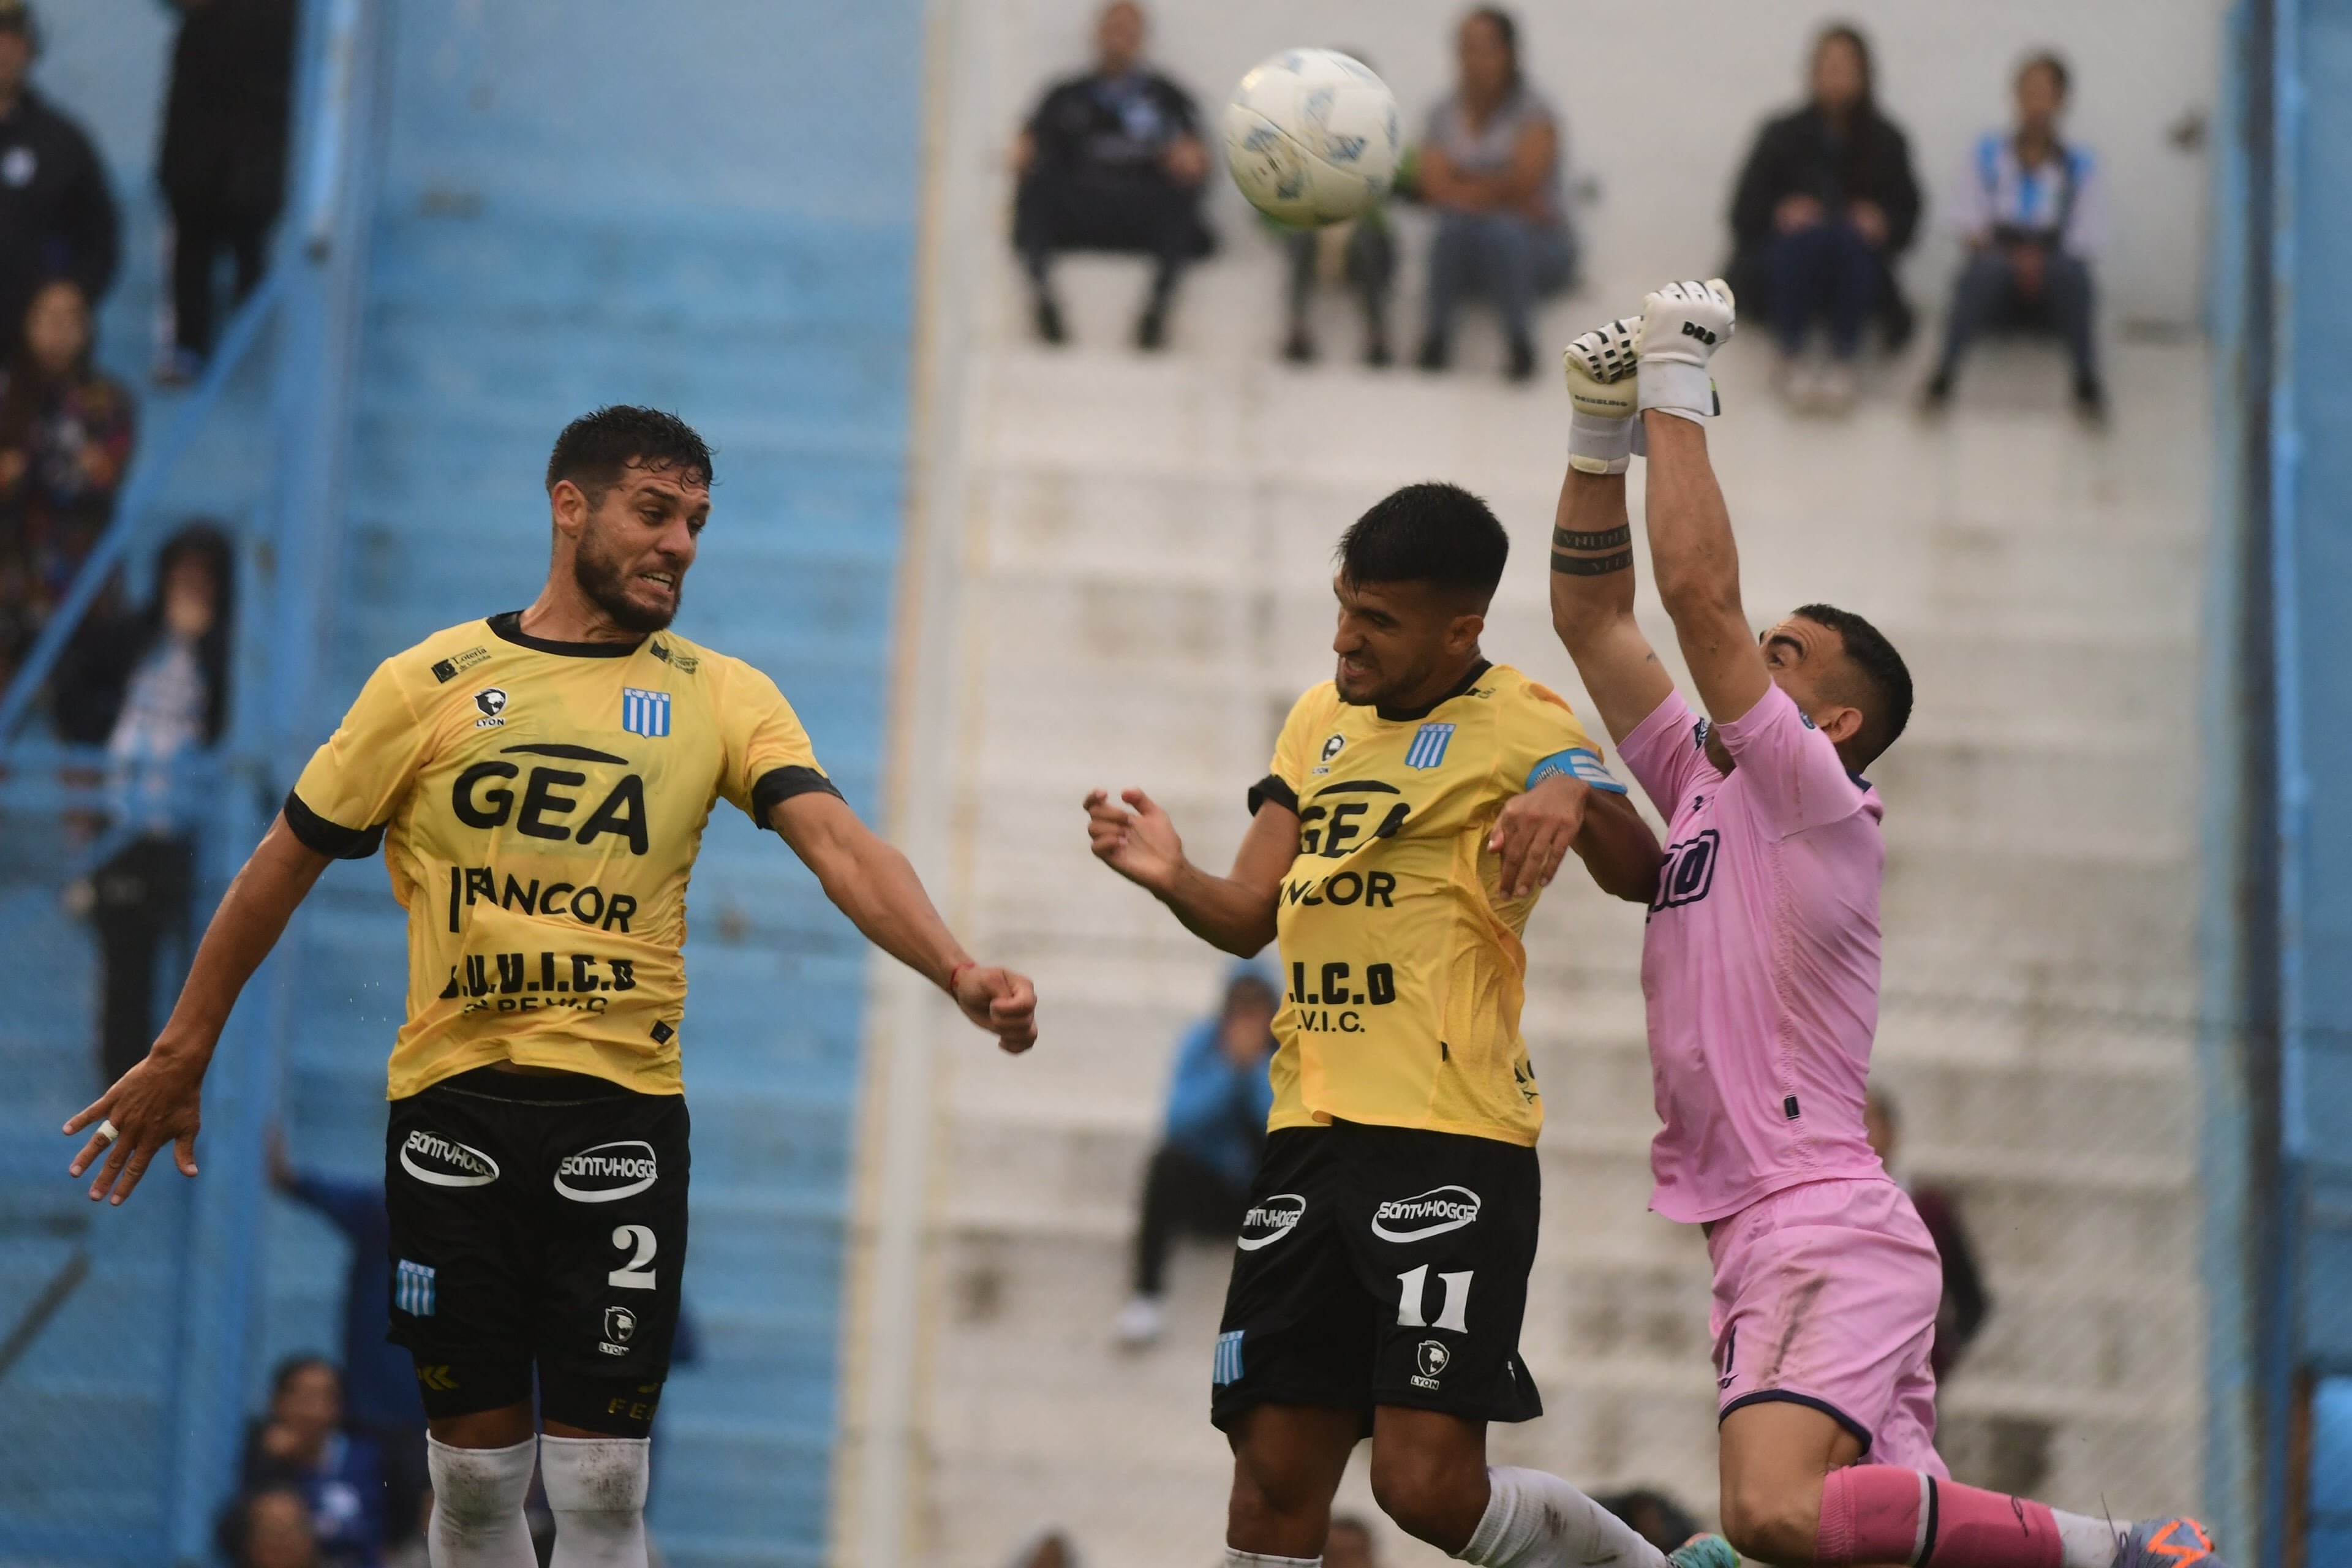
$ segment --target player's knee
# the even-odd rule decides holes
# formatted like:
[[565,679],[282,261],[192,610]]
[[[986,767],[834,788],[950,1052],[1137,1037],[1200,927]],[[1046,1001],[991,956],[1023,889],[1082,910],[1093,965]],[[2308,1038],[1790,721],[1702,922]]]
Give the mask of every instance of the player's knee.
[[1722,1492],[1723,1534],[1742,1555],[1763,1563],[1798,1567],[1812,1563],[1819,1520],[1819,1503],[1786,1490],[1759,1484],[1729,1481]]
[[1375,1500],[1383,1512],[1404,1531],[1452,1552],[1462,1548],[1475,1530],[1486,1501],[1486,1470],[1483,1462],[1467,1463],[1454,1455],[1420,1448],[1382,1449],[1376,1445],[1370,1479]]

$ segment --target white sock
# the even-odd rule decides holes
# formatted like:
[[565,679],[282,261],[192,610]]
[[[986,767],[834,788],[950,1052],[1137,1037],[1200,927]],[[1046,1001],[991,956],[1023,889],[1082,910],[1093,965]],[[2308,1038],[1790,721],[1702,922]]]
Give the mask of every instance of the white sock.
[[542,1442],[541,1471],[549,1507],[555,1522],[555,1539],[550,1568],[647,1568],[648,1559],[643,1516],[649,1481],[649,1439],[607,1438],[570,1438],[544,1436]]
[[2131,1529],[2130,1522],[2116,1523],[2102,1519],[2052,1510],[2062,1543],[2062,1568],[2112,1568]]
[[1224,1558],[1224,1568],[1319,1568],[1323,1558],[1302,1559],[1244,1552],[1228,1546]]
[[502,1449],[457,1448],[428,1436],[428,1468],[435,1501],[426,1542],[430,1568],[537,1568],[537,1559],[523,1511],[538,1453],[535,1437]]
[[1566,1481],[1540,1471],[1498,1467],[1489,1468],[1490,1501],[1471,1541],[1458,1559],[1486,1568],[1665,1568],[1667,1559],[1630,1527]]

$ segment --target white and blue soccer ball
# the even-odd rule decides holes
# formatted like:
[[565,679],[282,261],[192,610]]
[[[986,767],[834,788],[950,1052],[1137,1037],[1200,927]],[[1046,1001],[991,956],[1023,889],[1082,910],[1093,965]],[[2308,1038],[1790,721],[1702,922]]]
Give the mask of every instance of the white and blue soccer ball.
[[1302,48],[1283,51],[1260,63],[1243,78],[1225,113],[1227,163],[1235,184],[1251,203],[1271,217],[1293,226],[1318,226],[1355,217],[1387,196],[1395,174],[1402,147],[1398,107],[1387,85],[1364,64],[1331,49]]

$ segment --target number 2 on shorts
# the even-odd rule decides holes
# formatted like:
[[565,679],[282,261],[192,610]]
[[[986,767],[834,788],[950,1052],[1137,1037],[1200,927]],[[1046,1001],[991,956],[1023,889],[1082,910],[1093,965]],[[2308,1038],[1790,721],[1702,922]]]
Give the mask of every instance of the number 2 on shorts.
[[656,1289],[656,1272],[648,1267],[656,1255],[657,1242],[652,1227],[641,1225],[622,1225],[612,1232],[612,1244],[617,1248],[631,1249],[633,1254],[625,1265],[608,1272],[608,1284],[614,1288]]
[[1423,1265],[1400,1274],[1401,1300],[1398,1325],[1405,1327],[1433,1327],[1466,1333],[1466,1302],[1475,1271],[1442,1273],[1439,1277],[1445,1289],[1442,1309],[1433,1325],[1423,1318],[1423,1305],[1429,1266]]

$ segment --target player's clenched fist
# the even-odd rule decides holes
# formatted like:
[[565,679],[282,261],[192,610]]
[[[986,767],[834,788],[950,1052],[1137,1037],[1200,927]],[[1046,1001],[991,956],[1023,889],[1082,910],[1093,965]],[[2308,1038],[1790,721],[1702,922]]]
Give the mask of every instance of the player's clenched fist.
[[1578,470],[1596,474],[1622,474],[1639,452],[1636,366],[1642,323],[1638,317],[1615,321],[1575,339],[1563,353],[1563,365],[1571,405],[1570,462]]
[[1034,988],[1028,977],[1009,970],[965,963],[955,969],[949,988],[961,1011],[976,1026],[996,1035],[1001,1048],[1009,1054],[1021,1054],[1036,1043]]
[[1721,279],[1674,282],[1646,296],[1639,349],[1639,408],[1657,408],[1695,419],[1716,413],[1718,407],[1707,366],[1713,353],[1731,339],[1736,326],[1736,311],[1730,288]]

